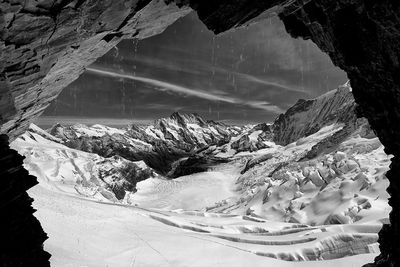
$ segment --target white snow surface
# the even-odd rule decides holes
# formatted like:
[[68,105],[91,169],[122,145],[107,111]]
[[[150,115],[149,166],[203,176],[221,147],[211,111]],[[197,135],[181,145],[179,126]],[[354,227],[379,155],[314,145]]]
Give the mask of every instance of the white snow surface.
[[[25,167],[38,178],[40,184],[28,191],[34,199],[35,214],[50,237],[45,243],[45,248],[51,255],[52,266],[264,266],[290,267],[299,266],[352,267],[372,262],[379,252],[377,241],[382,222],[387,219],[389,211],[386,189],[388,182],[384,175],[390,162],[377,138],[369,139],[353,136],[341,145],[337,151],[325,154],[313,160],[295,163],[299,157],[317,142],[341,129],[342,125],[331,125],[310,136],[284,147],[270,143],[270,148],[252,152],[243,152],[233,155],[233,160],[206,172],[180,177],[171,181],[159,176],[138,183],[138,193],[128,195],[121,201],[116,201],[110,192],[105,192],[98,179],[93,178],[93,171],[103,159],[96,155],[71,149],[34,133],[27,133],[12,143],[12,147],[26,156]],[[248,161],[272,153],[272,158],[258,164],[243,174],[239,173]],[[344,222],[339,225],[324,225],[329,215]],[[287,166],[269,175],[280,162],[290,162]],[[340,175],[330,175],[332,169],[340,169]],[[119,162],[115,160],[107,163],[111,168]],[[103,127],[96,127],[100,133]]]
[[110,135],[115,134],[124,134],[125,130],[115,128],[97,124],[90,126],[89,126],[82,124],[78,124],[71,126],[76,132],[77,134],[82,135],[100,137],[106,134]]

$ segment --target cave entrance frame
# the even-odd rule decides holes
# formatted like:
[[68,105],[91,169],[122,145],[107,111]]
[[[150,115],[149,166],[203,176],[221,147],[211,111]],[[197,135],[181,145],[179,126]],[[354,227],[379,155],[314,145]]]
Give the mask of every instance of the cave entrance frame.
[[[321,50],[329,55],[334,64],[344,70],[349,77],[360,115],[366,117],[385,148],[385,153],[394,155],[390,168],[386,175],[390,183],[387,191],[390,195],[389,204],[392,208],[390,215],[390,224],[384,225],[379,235],[381,253],[375,260],[374,266],[400,266],[400,246],[396,245],[400,237],[400,159],[400,2],[396,0],[263,0],[147,0],[139,1],[135,0],[113,1],[68,0],[49,3],[45,1],[27,1],[23,4],[11,4],[6,1],[0,1],[0,59],[0,133],[5,134],[0,137],[0,161],[1,185],[8,190],[0,194],[4,201],[0,211],[9,213],[9,220],[4,237],[9,246],[1,250],[0,259],[7,261],[10,266],[47,266],[49,256],[42,248],[45,235],[38,222],[32,215],[31,200],[25,191],[35,184],[35,177],[29,175],[22,165],[22,158],[9,149],[6,133],[12,139],[25,130],[31,120],[40,115],[44,109],[61,91],[68,84],[78,77],[86,67],[117,44],[120,40],[130,38],[144,38],[157,34],[174,21],[193,9],[208,28],[218,33],[262,19],[274,14],[279,16],[291,36],[312,40]],[[30,20],[39,22],[43,33],[40,37],[27,31],[33,25]],[[65,34],[69,26],[72,31]]]

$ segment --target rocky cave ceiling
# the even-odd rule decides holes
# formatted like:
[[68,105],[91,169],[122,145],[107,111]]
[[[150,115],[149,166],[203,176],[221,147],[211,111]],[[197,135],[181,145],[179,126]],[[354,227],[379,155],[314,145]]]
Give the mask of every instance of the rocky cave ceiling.
[[[389,203],[393,209],[390,215],[390,225],[385,225],[380,233],[381,255],[374,260],[377,266],[396,266],[400,261],[400,247],[391,245],[393,241],[400,239],[400,181],[397,177],[400,173],[400,71],[400,2],[396,0],[272,0],[268,1],[250,0],[128,0],[115,1],[109,0],[1,0],[0,8],[0,133],[2,133],[0,155],[1,193],[3,213],[10,213],[8,223],[2,231],[6,231],[4,244],[13,244],[18,240],[19,245],[10,245],[1,251],[0,258],[11,266],[38,266],[27,263],[40,262],[45,266],[50,256],[41,249],[45,238],[38,222],[32,215],[31,200],[25,191],[36,182],[22,167],[22,159],[7,147],[6,134],[12,139],[23,132],[31,121],[42,113],[52,100],[56,98],[63,88],[77,78],[85,68],[123,39],[130,38],[145,38],[159,33],[176,20],[194,9],[208,28],[218,33],[274,15],[279,15],[292,37],[310,39],[332,58],[333,63],[347,72],[360,113],[367,118],[384,145],[388,154],[393,154],[391,169],[387,174],[390,184],[388,191],[391,195]],[[31,231],[25,230],[29,223]]]

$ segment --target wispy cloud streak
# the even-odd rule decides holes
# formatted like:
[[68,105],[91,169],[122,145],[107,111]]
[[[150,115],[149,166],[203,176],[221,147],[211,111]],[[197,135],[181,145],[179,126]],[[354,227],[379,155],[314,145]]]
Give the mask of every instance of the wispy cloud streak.
[[169,91],[189,96],[191,96],[212,101],[218,101],[233,104],[237,104],[263,110],[277,114],[284,111],[277,106],[273,105],[268,102],[262,102],[248,101],[240,99],[230,96],[214,94],[198,89],[194,89],[150,78],[143,77],[120,73],[113,71],[106,70],[95,68],[87,68],[87,71],[98,75],[131,80],[137,81],[145,83],[152,85],[157,89],[163,91]]
[[287,86],[279,83],[270,81],[263,79],[257,77],[252,75],[241,73],[236,72],[235,74],[239,75],[239,76],[248,81],[260,84],[274,87],[288,91],[298,92],[303,93],[308,95],[310,93],[305,91],[291,86]]

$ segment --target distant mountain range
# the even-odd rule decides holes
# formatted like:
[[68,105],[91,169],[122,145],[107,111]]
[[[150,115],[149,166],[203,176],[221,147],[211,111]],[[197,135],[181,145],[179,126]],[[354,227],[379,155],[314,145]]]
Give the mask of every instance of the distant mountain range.
[[[142,160],[160,174],[171,178],[204,170],[211,164],[223,160],[204,152],[206,148],[223,146],[230,143],[230,148],[237,152],[254,151],[268,147],[267,142],[272,141],[281,145],[286,145],[299,139],[319,131],[322,127],[335,123],[342,123],[346,125],[342,132],[342,138],[355,130],[358,120],[355,112],[356,106],[350,87],[346,84],[315,99],[307,100],[300,100],[285,113],[277,117],[273,124],[264,123],[253,126],[231,126],[220,122],[208,121],[196,114],[182,114],[175,112],[170,117],[158,119],[151,126],[143,126],[131,125],[122,129],[118,129],[100,125],[87,126],[82,124],[67,126],[56,124],[47,131],[66,146],[83,151],[97,154],[106,158],[114,155],[118,155],[128,160],[135,161]],[[177,170],[177,160],[183,169]]]
[[[101,161],[104,166],[97,168],[98,175],[96,179],[106,183],[117,199],[123,199],[126,192],[135,192],[135,184],[142,180],[159,175],[171,179],[185,175],[206,171],[210,168],[219,164],[229,162],[242,153],[252,153],[256,155],[260,151],[279,145],[285,146],[294,142],[301,143],[302,139],[318,132],[325,127],[332,125],[341,125],[338,129],[321,139],[304,152],[298,160],[308,160],[333,151],[350,136],[359,133],[366,138],[373,138],[374,134],[369,127],[368,122],[362,118],[357,118],[356,111],[356,105],[349,85],[345,84],[337,89],[329,92],[315,99],[307,100],[300,100],[285,113],[280,115],[272,124],[262,123],[257,125],[235,126],[227,125],[220,122],[208,121],[196,114],[182,114],[175,112],[169,117],[156,120],[150,125],[130,125],[120,129],[97,124],[90,126],[79,124],[68,126],[56,124],[46,131],[32,125],[26,134],[18,139],[35,139],[35,135],[68,148],[92,154],[94,158],[100,157],[102,161],[96,160],[90,164],[97,166]],[[242,173],[271,158],[269,154],[248,161]],[[106,171],[102,169],[105,165],[115,166]],[[137,168],[134,162],[143,162],[142,167]],[[126,181],[126,174],[137,176]]]
[[[181,114],[176,112],[169,117],[156,120],[151,126],[143,126],[131,125],[123,129],[117,129],[99,125],[88,126],[79,124],[71,126],[64,126],[57,124],[48,130],[48,132],[66,146],[83,151],[97,154],[104,157],[109,157],[118,155],[128,160],[134,161],[143,160],[149,166],[162,175],[170,177],[177,177],[172,168],[172,164],[179,160],[195,156],[207,147],[214,146],[220,146],[229,142],[231,138],[238,135],[243,131],[244,127],[230,126],[220,123],[212,121],[207,121],[196,114]],[[199,166],[195,168],[192,165],[190,173],[205,170]],[[189,174],[189,171],[179,171],[179,174]],[[213,160],[218,161],[215,157]]]

